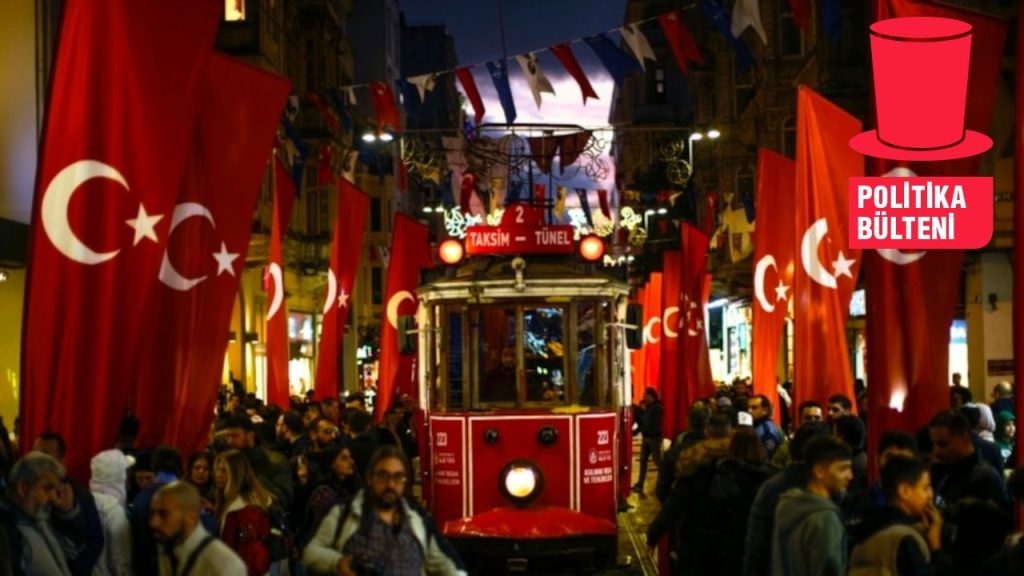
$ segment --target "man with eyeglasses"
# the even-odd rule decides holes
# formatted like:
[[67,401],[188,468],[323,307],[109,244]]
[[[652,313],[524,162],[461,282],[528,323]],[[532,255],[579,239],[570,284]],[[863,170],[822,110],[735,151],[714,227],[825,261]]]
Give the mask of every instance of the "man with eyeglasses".
[[382,446],[373,455],[367,468],[366,485],[348,504],[335,506],[322,521],[313,539],[303,551],[302,563],[312,572],[351,576],[367,574],[384,575],[428,574],[450,576],[467,574],[458,557],[436,529],[431,520],[403,495],[411,478],[410,466],[402,451],[394,446]]

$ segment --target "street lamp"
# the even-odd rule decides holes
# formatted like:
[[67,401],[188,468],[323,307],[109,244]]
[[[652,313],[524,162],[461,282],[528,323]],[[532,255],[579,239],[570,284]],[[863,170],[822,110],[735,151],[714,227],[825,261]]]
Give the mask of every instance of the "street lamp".
[[718,130],[713,128],[704,133],[697,131],[691,133],[689,137],[689,153],[688,157],[691,171],[691,176],[694,169],[693,166],[693,151],[695,142],[702,140],[706,137],[711,140],[715,140],[721,136],[721,132]]

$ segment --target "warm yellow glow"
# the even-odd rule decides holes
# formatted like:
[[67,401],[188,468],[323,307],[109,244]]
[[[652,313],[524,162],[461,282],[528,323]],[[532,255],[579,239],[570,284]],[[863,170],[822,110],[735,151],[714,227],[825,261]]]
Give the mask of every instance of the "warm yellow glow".
[[243,21],[246,19],[245,8],[245,0],[225,0],[225,4],[224,17],[225,21]]
[[440,258],[445,264],[452,265],[458,263],[463,258],[464,250],[462,245],[458,240],[450,239],[443,242],[439,248],[439,254]]
[[537,480],[535,473],[530,467],[513,467],[507,473],[504,481],[506,489],[510,495],[516,498],[525,498],[531,495],[536,488]]
[[580,244],[580,255],[585,259],[589,261],[595,261],[600,260],[604,253],[605,249],[604,243],[599,237],[593,236],[588,236],[583,238]]

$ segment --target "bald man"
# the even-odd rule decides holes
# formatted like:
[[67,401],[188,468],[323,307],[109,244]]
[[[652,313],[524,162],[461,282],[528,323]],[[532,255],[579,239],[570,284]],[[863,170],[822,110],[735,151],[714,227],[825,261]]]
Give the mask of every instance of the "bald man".
[[218,576],[247,576],[246,566],[236,553],[221,541],[207,532],[199,522],[201,499],[197,490],[192,484],[182,481],[174,481],[162,487],[154,496],[151,506],[150,528],[159,544],[159,576],[213,575]]

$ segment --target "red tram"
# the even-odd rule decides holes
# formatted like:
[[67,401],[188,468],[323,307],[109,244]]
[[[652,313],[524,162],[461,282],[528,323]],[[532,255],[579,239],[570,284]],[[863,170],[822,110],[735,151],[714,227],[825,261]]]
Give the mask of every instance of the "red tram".
[[[423,497],[442,530],[476,572],[530,571],[561,563],[595,570],[615,560],[617,549],[617,502],[628,493],[631,444],[627,336],[628,284],[599,272],[595,265],[580,256],[570,226],[516,227],[507,210],[503,226],[468,228],[465,246],[472,258],[418,289],[418,380],[428,437],[422,465]],[[540,250],[547,256],[529,255]]]

